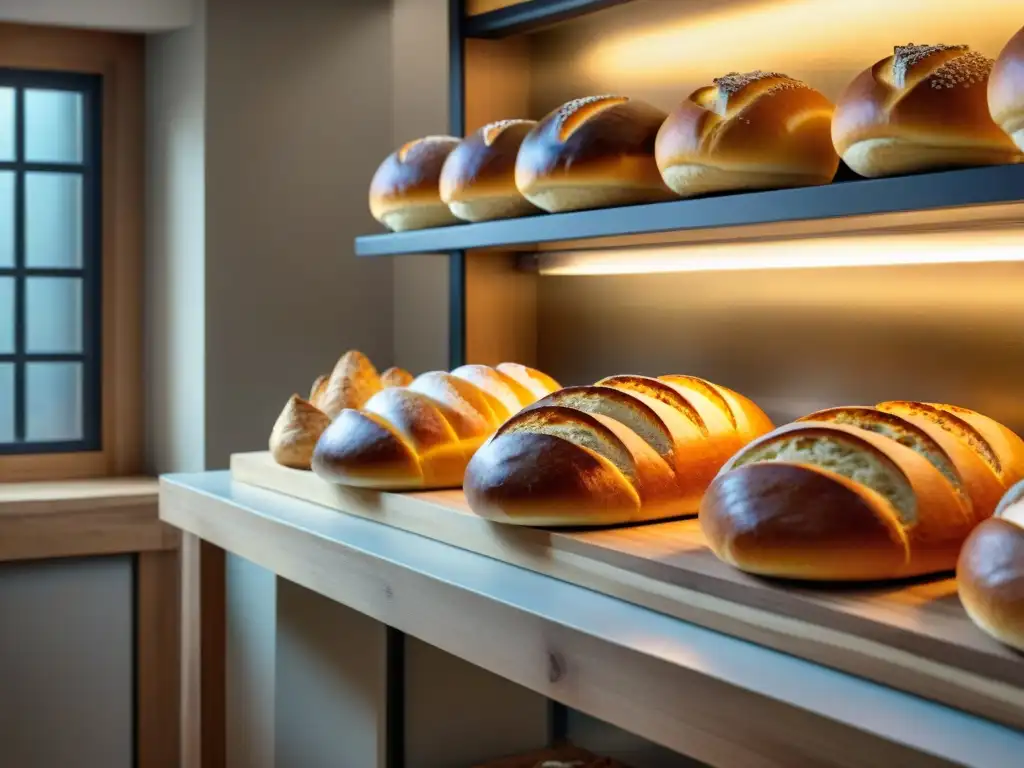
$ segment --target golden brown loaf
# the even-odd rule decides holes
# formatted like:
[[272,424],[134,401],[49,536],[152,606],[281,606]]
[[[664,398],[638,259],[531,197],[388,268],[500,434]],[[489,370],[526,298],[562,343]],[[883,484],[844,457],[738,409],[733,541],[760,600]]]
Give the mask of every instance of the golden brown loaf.
[[383,372],[380,377],[382,388],[408,386],[413,381],[414,377],[407,371],[401,368],[395,367],[391,367]]
[[993,62],[965,46],[909,44],[895,47],[893,55],[879,62],[858,76],[838,101],[832,127],[833,142],[842,159],[859,175],[877,177],[943,168],[1014,163],[1020,161],[1020,151],[991,118],[986,97],[987,85]]
[[295,394],[291,397],[275,423],[269,441],[269,447],[272,456],[277,463],[291,468],[309,470],[314,448],[320,436],[330,423],[330,418],[308,401]]
[[486,125],[463,140],[446,159],[440,178],[440,197],[458,218],[472,222],[529,215],[540,211],[517,190],[515,179],[516,160],[521,143],[537,122],[528,120],[504,120]]
[[516,163],[515,178],[519,191],[537,207],[550,212],[577,210],[657,201],[672,198],[659,173],[654,155],[655,138],[667,114],[651,105],[624,97],[605,95],[577,99],[548,114],[527,136],[522,143]]
[[711,486],[701,506],[700,523],[712,550],[722,559],[746,571],[769,576],[815,580],[873,580],[905,577],[953,569],[961,544],[976,524],[990,517],[1008,485],[1024,475],[1024,443],[1003,426],[975,412],[951,406],[892,400],[874,408],[857,406],[827,409],[781,428],[748,445],[728,462]]
[[1014,140],[1018,148],[1024,151],[1024,28],[1010,40],[997,59],[989,79],[988,92],[988,100],[991,114],[996,123]]
[[657,164],[667,185],[679,195],[685,197],[732,190],[777,188],[826,184],[831,182],[838,168],[839,159],[831,140],[831,124],[834,107],[826,97],[803,82],[782,74],[756,71],[744,74],[733,73],[714,80],[714,85],[699,89],[671,112],[659,131],[656,144]]
[[359,408],[374,394],[382,388],[380,377],[376,369],[368,358],[362,353],[356,350],[350,350],[339,359],[325,383],[321,383],[321,376],[314,384],[312,402],[333,420],[344,408]]
[[460,141],[451,136],[431,136],[409,142],[386,158],[376,172],[372,180],[369,195],[370,210],[374,218],[393,231],[402,231],[449,225],[459,221],[440,197],[439,180],[444,162]]
[[957,579],[960,598],[968,614],[981,629],[1002,642],[1024,652],[1024,482],[1020,482],[1008,491],[995,516],[977,527],[964,544],[957,566]]
[[752,402],[723,387],[689,376],[614,376],[592,385],[559,390],[508,420],[475,455],[466,473],[465,491],[472,510],[485,517],[507,523],[548,526],[599,525],[641,521],[695,514],[702,494],[724,462],[745,443],[772,427],[766,415]]
[[550,377],[521,365],[504,363],[494,368],[471,364],[448,372],[431,372],[420,375],[407,387],[383,389],[368,400],[362,410],[345,409],[323,434],[314,453],[312,468],[323,479],[346,485],[392,490],[459,487],[472,454],[508,417],[559,386]]

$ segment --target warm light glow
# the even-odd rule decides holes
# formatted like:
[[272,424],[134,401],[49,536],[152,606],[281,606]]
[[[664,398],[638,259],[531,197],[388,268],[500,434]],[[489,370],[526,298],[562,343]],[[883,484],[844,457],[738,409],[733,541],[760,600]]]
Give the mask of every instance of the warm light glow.
[[1019,26],[1021,15],[1020,0],[762,0],[756,3],[732,1],[715,5],[703,4],[691,9],[680,3],[678,16],[670,22],[641,19],[618,34],[604,34],[582,55],[583,70],[593,83],[634,87],[666,85],[696,87],[731,70],[769,69],[804,78],[835,99],[854,74],[892,53],[893,45],[910,43],[965,43],[993,58]]
[[872,267],[896,265],[1013,262],[1024,262],[1024,227],[1002,230],[939,232],[923,234],[912,234],[800,239],[762,242],[701,244],[697,245],[579,251],[553,252],[537,258],[541,275],[600,275],[714,271]]

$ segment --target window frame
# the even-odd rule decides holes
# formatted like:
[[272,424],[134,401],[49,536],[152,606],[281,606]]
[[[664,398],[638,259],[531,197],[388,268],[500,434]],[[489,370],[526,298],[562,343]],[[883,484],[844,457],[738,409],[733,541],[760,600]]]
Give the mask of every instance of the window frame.
[[0,482],[50,481],[140,474],[144,468],[142,311],[144,242],[145,160],[144,40],[140,35],[54,27],[0,23],[0,68],[45,73],[74,73],[102,78],[102,98],[100,102],[100,213],[99,282],[100,322],[98,346],[103,349],[99,364],[99,441],[94,450],[71,450],[54,453],[0,453]]
[[[14,308],[15,349],[12,354],[0,353],[0,363],[14,364],[14,442],[0,444],[0,455],[25,455],[97,451],[102,449],[102,212],[102,77],[94,74],[0,68],[0,88],[15,88],[15,155],[12,161],[0,160],[0,170],[15,173],[14,218],[14,267],[0,267],[0,277],[14,278]],[[82,179],[82,262],[79,268],[49,268],[28,266],[25,221],[27,176],[34,172],[77,173]],[[62,441],[25,441],[27,409],[27,366],[33,362],[76,362],[82,365],[81,439]],[[33,353],[26,349],[27,319],[26,288],[30,277],[57,277],[80,278],[82,287],[82,343],[80,353]],[[79,93],[83,99],[83,158],[75,163],[31,161],[27,156],[25,91],[37,89]]]

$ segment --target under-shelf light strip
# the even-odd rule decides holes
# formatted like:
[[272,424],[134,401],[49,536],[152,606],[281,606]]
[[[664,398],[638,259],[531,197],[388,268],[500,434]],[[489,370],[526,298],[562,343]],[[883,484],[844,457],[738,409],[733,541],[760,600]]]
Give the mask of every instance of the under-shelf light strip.
[[723,243],[554,252],[540,255],[537,263],[540,274],[554,276],[636,274],[781,269],[817,269],[821,268],[998,262],[1024,262],[1024,228],[1000,230],[942,232],[854,237],[841,237],[735,243]]

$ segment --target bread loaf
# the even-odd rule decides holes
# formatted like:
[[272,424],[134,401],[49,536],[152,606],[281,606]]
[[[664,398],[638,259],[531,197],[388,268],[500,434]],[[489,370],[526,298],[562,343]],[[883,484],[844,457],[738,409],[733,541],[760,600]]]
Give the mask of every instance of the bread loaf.
[[990,517],[1009,483],[1024,471],[1024,444],[1006,428],[980,414],[951,406],[894,400],[871,407],[843,407],[817,412],[751,443],[730,460],[712,484],[701,505],[700,522],[711,548],[720,558],[744,570],[762,575],[813,580],[870,580],[898,578],[952,570],[963,541],[977,523]]
[[655,139],[666,114],[651,105],[624,97],[605,95],[573,100],[547,115],[523,140],[516,162],[515,177],[517,188],[533,204],[546,211],[557,212],[631,204],[669,199],[672,195],[660,176],[654,156]]
[[614,376],[590,386],[571,387],[554,392],[507,421],[473,458],[466,473],[465,491],[472,510],[482,516],[506,523],[547,526],[582,526],[635,522],[695,514],[701,496],[723,463],[748,440],[772,427],[768,419],[752,402],[726,389],[694,377]]
[[467,464],[479,446],[512,414],[559,387],[550,377],[521,365],[503,363],[495,368],[477,365],[462,366],[449,373],[433,372],[420,375],[407,387],[383,389],[369,399],[361,409],[345,409],[323,433],[313,453],[312,468],[321,478],[345,485],[392,490],[460,487]]
[[859,175],[877,177],[942,168],[1016,163],[1021,159],[1021,152],[992,119],[986,96],[987,86],[993,62],[965,46],[909,44],[895,47],[893,55],[879,62],[858,76],[838,101],[832,126],[833,142],[842,159]]
[[504,120],[486,125],[463,140],[447,158],[440,176],[440,196],[457,218],[472,222],[523,216],[540,211],[517,190],[515,179],[515,166],[521,143],[537,122],[528,120]]
[[315,444],[334,416],[349,407],[360,407],[374,394],[384,388],[403,385],[412,380],[411,375],[399,368],[391,368],[379,377],[373,364],[360,351],[350,350],[339,359],[331,374],[318,376],[312,386],[309,399],[305,400],[296,394],[289,399],[274,425],[269,442],[270,452],[277,463],[293,468],[309,470]]
[[1024,481],[1009,490],[999,506],[996,516],[978,526],[964,544],[957,565],[957,581],[960,598],[968,614],[979,627],[999,641],[1024,652]]
[[988,92],[988,101],[991,114],[996,123],[1013,139],[1019,149],[1024,150],[1024,29],[1021,29],[1009,42],[997,59],[989,79]]
[[826,184],[832,181],[840,161],[831,140],[831,123],[834,107],[824,95],[800,81],[778,73],[756,71],[744,74],[733,73],[714,80],[714,84],[698,90],[671,112],[659,131],[655,148],[657,163],[666,184],[677,194],[684,197],[735,190],[776,188]]
[[459,143],[459,139],[448,136],[431,136],[409,142],[386,158],[376,172],[372,180],[369,195],[370,210],[374,218],[393,231],[402,231],[450,225],[459,221],[441,199],[439,188],[440,175],[446,159]]

